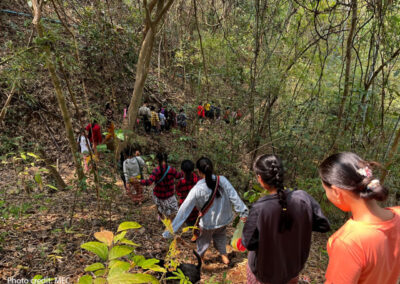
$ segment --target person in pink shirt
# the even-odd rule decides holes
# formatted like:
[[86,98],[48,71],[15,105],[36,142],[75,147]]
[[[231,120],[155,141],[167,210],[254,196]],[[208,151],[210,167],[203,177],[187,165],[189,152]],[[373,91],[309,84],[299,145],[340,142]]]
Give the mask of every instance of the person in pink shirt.
[[383,208],[376,201],[384,201],[388,195],[388,191],[374,175],[372,170],[376,163],[363,160],[357,154],[347,152],[332,155],[323,161],[319,168],[319,172],[327,197],[336,207],[345,212],[351,212],[352,216],[344,225],[329,238],[327,246],[329,257],[329,262],[326,274],[326,283],[345,284],[361,283],[366,284],[397,284],[400,276],[400,206]]

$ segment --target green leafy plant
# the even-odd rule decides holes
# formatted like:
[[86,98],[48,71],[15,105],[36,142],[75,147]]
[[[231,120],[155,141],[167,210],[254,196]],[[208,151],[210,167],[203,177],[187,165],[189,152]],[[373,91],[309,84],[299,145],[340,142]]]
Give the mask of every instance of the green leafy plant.
[[85,271],[91,273],[80,277],[79,284],[96,283],[160,283],[153,275],[143,273],[137,273],[132,271],[134,267],[153,271],[166,273],[166,270],[158,265],[159,260],[155,259],[146,259],[142,256],[134,253],[135,247],[140,246],[125,237],[128,230],[141,228],[141,225],[136,222],[124,222],[119,225],[116,236],[110,231],[103,231],[97,232],[93,235],[98,241],[87,242],[81,245],[81,248],[96,254],[100,258],[101,262],[96,262],[86,267]]

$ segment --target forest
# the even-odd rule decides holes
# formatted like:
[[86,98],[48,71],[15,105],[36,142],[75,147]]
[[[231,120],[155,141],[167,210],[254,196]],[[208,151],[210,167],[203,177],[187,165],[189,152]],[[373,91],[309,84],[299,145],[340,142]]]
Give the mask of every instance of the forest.
[[[298,278],[299,283],[324,283],[328,262],[327,240],[350,218],[350,213],[341,211],[327,199],[318,169],[324,159],[337,152],[351,152],[380,165],[373,174],[389,191],[388,198],[380,204],[383,208],[400,205],[400,61],[400,2],[391,0],[86,0],[2,0],[0,4],[0,278],[2,283],[172,283],[193,283],[179,268],[182,263],[198,263],[192,251],[197,247],[190,240],[193,228],[183,226],[171,239],[163,238],[163,231],[174,231],[170,219],[157,220],[157,205],[153,200],[153,190],[158,184],[144,184],[140,202],[136,202],[125,188],[123,161],[129,156],[140,156],[144,162],[143,172],[139,164],[141,178],[150,179],[161,152],[168,154],[168,165],[180,173],[182,161],[207,157],[212,161],[215,173],[227,178],[247,208],[269,194],[257,180],[252,166],[261,154],[277,155],[283,161],[285,189],[301,189],[317,200],[332,229],[325,233],[313,232],[309,256]],[[216,249],[210,246],[203,259],[200,283],[247,283],[248,253],[232,248],[230,241],[241,219],[237,213],[226,229],[229,264],[221,262]],[[139,110],[144,104],[148,105],[159,121],[153,127],[153,117],[144,115]],[[94,125],[99,125],[100,141],[93,144]],[[185,113],[185,122],[181,123],[181,113]],[[89,153],[81,155],[83,145]]]

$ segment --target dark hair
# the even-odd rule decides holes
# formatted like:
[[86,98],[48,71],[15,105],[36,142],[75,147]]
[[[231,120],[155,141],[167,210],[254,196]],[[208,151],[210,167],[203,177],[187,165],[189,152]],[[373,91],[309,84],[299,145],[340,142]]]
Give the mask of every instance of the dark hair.
[[180,109],[180,112],[184,112],[184,109]]
[[159,152],[156,154],[156,158],[158,162],[160,168],[161,176],[163,176],[165,172],[163,172],[162,173],[163,167],[162,163],[164,162],[166,163],[166,167],[165,171],[168,167],[167,168],[168,164],[168,154],[164,152]]
[[[206,157],[202,157],[196,161],[196,168],[202,173],[205,175],[205,178],[207,186],[213,191],[214,191],[216,185],[216,181],[212,179],[213,171],[213,167],[212,163],[210,159]],[[218,186],[216,197],[220,197],[221,195],[219,188]]]
[[282,162],[277,156],[265,154],[258,157],[254,163],[253,168],[256,174],[260,176],[263,182],[267,184],[272,187],[276,188],[280,206],[281,206],[281,211],[279,223],[278,230],[281,233],[285,231],[289,231],[291,229],[293,222],[293,218],[290,214],[290,211],[287,205],[287,199],[283,184],[284,178],[284,170]]
[[153,110],[151,111],[155,110],[155,107],[154,106],[150,106],[150,110]]
[[326,186],[330,187],[334,185],[339,188],[350,191],[364,199],[374,199],[378,201],[384,201],[388,196],[388,191],[385,187],[381,185],[378,179],[374,177],[371,168],[379,165],[379,163],[366,161],[364,160],[354,153],[350,152],[343,152],[332,155],[324,160],[319,167],[319,173],[322,181]]
[[107,109],[111,109],[111,106],[109,102],[107,102],[105,106],[106,111]]
[[190,160],[183,160],[181,164],[181,169],[185,174],[185,180],[187,181],[191,181],[193,180],[193,176],[192,172],[194,171],[194,163]]

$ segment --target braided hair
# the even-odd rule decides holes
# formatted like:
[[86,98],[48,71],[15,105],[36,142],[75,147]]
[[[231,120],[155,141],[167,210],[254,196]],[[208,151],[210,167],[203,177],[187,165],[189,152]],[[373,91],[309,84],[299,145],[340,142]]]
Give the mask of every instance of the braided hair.
[[284,182],[284,170],[282,162],[277,156],[273,155],[267,155],[267,154],[258,157],[254,163],[253,168],[256,174],[261,177],[262,181],[272,187],[276,189],[279,201],[281,208],[280,218],[278,228],[278,232],[282,233],[291,229],[293,222],[293,218],[290,214],[290,211],[288,210],[286,193],[284,191],[283,180]]
[[[213,171],[213,165],[210,159],[206,157],[201,157],[196,163],[196,167],[199,171],[205,175],[205,178],[207,186],[213,191],[214,191],[216,185],[216,181],[212,179]],[[220,187],[219,186],[216,193],[216,197],[219,198],[221,195],[220,191]]]
[[166,173],[161,171],[164,169],[163,168],[163,162],[165,162],[165,171],[168,169],[168,154],[164,152],[158,152],[156,156],[156,158],[158,161],[158,163],[160,168],[161,176],[162,176]]

